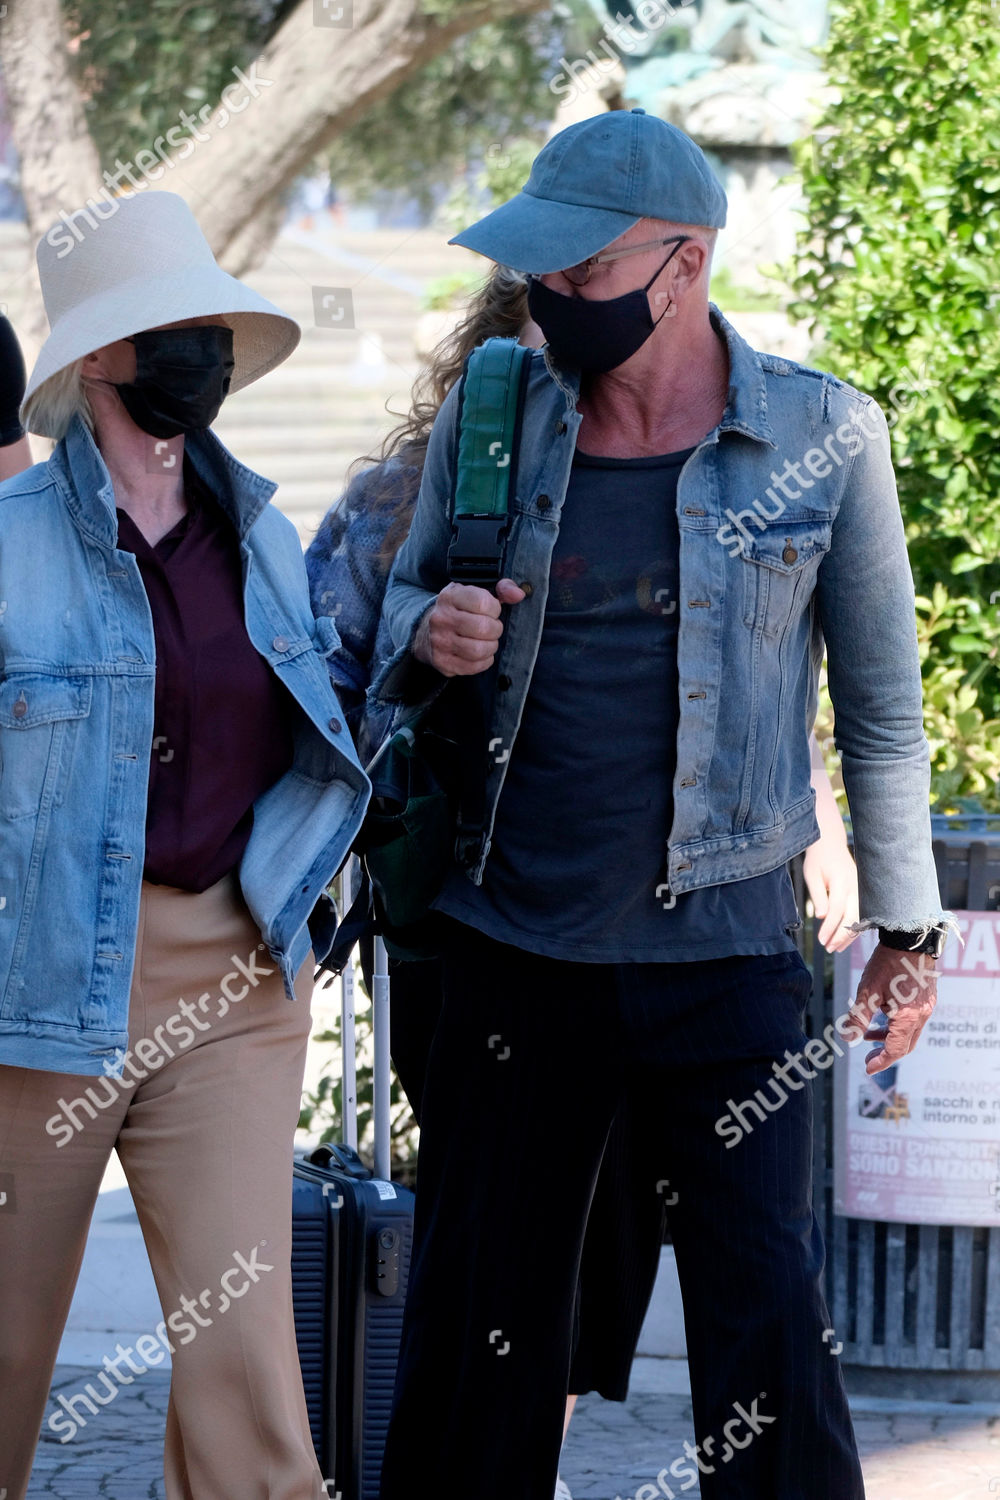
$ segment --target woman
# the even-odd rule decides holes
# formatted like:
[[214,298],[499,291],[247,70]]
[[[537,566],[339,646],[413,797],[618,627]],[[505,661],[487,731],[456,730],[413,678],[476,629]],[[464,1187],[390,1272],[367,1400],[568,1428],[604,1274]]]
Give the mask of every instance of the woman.
[[268,504],[274,486],[238,463],[208,430],[227,391],[245,386],[287,357],[299,339],[297,324],[219,269],[188,207],[174,194],[151,192],[116,202],[114,217],[77,216],[41,241],[37,257],[51,329],[27,388],[25,425],[58,441],[51,459],[0,489],[0,727],[3,908],[0,926],[0,1172],[10,1209],[0,1217],[0,1486],[10,1500],[24,1497],[49,1384],[104,1167],[116,1149],[133,1193],[163,1311],[163,1322],[127,1351],[109,1349],[102,1368],[49,1417],[47,1427],[66,1444],[145,1369],[173,1355],[164,1467],[168,1500],[315,1500],[326,1493],[309,1433],[290,1304],[291,1150],[299,1110],[314,967],[333,941],[331,906],[322,898],[360,823],[369,793],[325,667],[336,633],[313,617],[295,528]]
[[[389,727],[387,718],[365,714],[365,693],[378,662],[392,653],[378,620],[387,576],[412,520],[428,438],[439,407],[459,376],[470,351],[488,337],[518,337],[523,343],[541,346],[542,333],[528,317],[524,277],[500,266],[472,299],[462,323],[436,350],[429,368],[416,382],[410,416],[386,438],[379,456],[363,460],[343,497],[329,510],[306,554],[313,606],[318,615],[335,611],[341,643],[330,659],[334,681],[364,758],[370,755]],[[579,1333],[570,1380],[571,1392],[599,1391],[606,1399],[624,1401],[637,1342],[656,1276],[670,1184],[657,1183],[655,1168],[644,1160],[644,1142],[655,1137],[642,1118],[619,1116],[610,1136],[589,1219],[578,1294]],[[822,836],[805,854],[805,877],[816,915],[824,918],[819,938],[831,951],[847,947],[855,936],[843,925],[858,920],[857,877],[841,818],[815,739],[813,781]],[[442,999],[438,961],[390,963],[394,1001],[391,1020],[393,1061],[419,1121],[428,1050]],[[567,1427],[577,1396],[568,1396]]]

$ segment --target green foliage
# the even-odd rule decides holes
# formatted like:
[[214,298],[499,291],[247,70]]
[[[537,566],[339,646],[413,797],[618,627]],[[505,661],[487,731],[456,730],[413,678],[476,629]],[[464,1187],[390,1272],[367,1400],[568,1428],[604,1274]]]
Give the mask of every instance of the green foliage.
[[421,305],[429,311],[460,309],[482,284],[484,278],[481,270],[468,269],[431,279],[426,285],[422,298]]
[[73,39],[78,73],[85,99],[88,123],[104,167],[112,170],[117,156],[126,162],[177,122],[182,109],[193,115],[205,104],[217,105],[223,87],[233,82],[233,66],[247,67],[294,4],[290,0],[179,0],[67,0],[63,7],[68,34]]
[[[320,165],[328,164],[335,184],[362,198],[383,190],[412,193],[427,207],[468,164],[483,160],[493,174],[510,155],[507,142],[526,130],[541,135],[556,102],[547,85],[561,44],[563,20],[547,9],[538,16],[518,17],[483,26],[459,40],[394,94],[378,103],[324,152]],[[236,66],[248,69],[298,0],[85,0],[65,0],[64,9],[90,126],[104,168],[113,169],[117,157],[127,163],[178,121],[182,110],[196,116],[202,107],[216,105]],[[423,0],[422,12],[445,21],[465,6],[467,0]]]
[[808,227],[802,236],[791,313],[813,325],[821,363],[896,413],[892,442],[915,585],[936,798],[941,811],[958,796],[979,795],[992,808],[998,807],[1000,688],[996,599],[1000,599],[1000,464],[996,393],[1000,380],[1000,331],[997,320],[1000,252],[1000,15],[977,3],[957,6],[942,0],[835,0],[826,64],[836,97],[818,128],[796,152],[805,187]]
[[710,296],[712,301],[724,312],[779,311],[783,308],[783,297],[777,292],[759,290],[734,282],[729,266],[721,266],[712,273]]
[[[504,198],[519,190],[528,172],[521,169],[539,149],[556,101],[547,86],[552,72],[551,55],[558,46],[558,21],[548,11],[540,15],[512,18],[474,30],[428,64],[415,79],[367,112],[364,119],[341,135],[325,155],[334,182],[362,198],[390,189],[415,195],[426,212],[455,178],[480,163],[491,181],[507,172],[511,185]],[[515,139],[525,131],[533,137],[529,150]]]
[[463,176],[454,186],[439,210],[438,220],[446,234],[454,234],[520,192],[529,175],[533,160],[544,143],[544,136],[540,133],[534,137],[519,137],[509,142],[491,142],[487,148],[480,169],[473,177]]

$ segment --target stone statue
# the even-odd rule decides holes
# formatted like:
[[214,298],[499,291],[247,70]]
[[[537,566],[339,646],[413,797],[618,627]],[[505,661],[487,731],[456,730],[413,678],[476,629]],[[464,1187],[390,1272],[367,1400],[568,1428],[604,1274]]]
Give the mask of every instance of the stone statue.
[[703,0],[700,4],[688,8],[696,13],[690,32],[691,50],[696,53],[708,53],[731,62],[761,62],[787,67],[816,67],[812,51],[825,37],[827,21],[827,0]]
[[828,22],[828,0],[653,0],[645,5],[623,5],[620,0],[590,0],[610,45],[617,49],[626,72],[625,96],[695,133],[704,145],[746,145],[786,146],[801,134],[809,112],[808,99],[818,84],[819,64],[814,49],[825,40]]
[[[816,67],[812,50],[824,40],[827,27],[827,0],[687,0],[654,0],[660,17],[645,9],[646,23],[639,22],[634,5],[623,5],[617,0],[591,0],[591,5],[609,37],[618,42],[625,63],[653,55],[670,64],[659,75],[676,85],[711,69],[735,63],[758,63],[790,69]],[[626,30],[614,26],[621,17],[632,21]]]

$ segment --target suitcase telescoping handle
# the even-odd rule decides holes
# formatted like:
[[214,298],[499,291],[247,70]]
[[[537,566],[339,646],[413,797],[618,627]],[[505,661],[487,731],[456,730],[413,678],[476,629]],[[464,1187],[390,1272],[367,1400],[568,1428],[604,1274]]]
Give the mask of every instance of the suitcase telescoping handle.
[[[373,1071],[374,1167],[376,1178],[388,1181],[391,1177],[390,1134],[390,1025],[389,1021],[390,985],[385,947],[381,938],[376,937],[374,946],[373,1015],[374,1064]],[[356,1151],[358,1141],[357,1110],[355,1002],[355,982],[353,962],[347,961],[342,972],[341,1031],[343,1066],[343,1126],[345,1143]],[[350,908],[353,897],[353,858],[344,866],[342,884],[343,917]]]
[[374,1167],[376,1177],[388,1181],[391,1177],[390,1127],[390,1038],[389,993],[390,983],[387,964],[387,954],[383,940],[377,936],[374,943],[373,1006],[374,1060],[373,1069]]

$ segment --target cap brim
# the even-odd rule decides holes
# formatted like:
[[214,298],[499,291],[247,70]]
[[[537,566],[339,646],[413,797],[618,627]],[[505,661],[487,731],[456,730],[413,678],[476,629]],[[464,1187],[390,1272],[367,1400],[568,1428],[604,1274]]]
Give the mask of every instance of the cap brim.
[[497,263],[525,273],[544,274],[575,265],[604,249],[637,223],[642,216],[612,210],[562,203],[522,192],[449,241],[487,256]]

